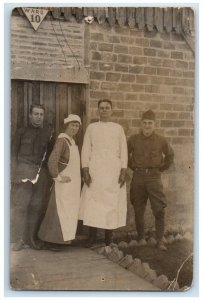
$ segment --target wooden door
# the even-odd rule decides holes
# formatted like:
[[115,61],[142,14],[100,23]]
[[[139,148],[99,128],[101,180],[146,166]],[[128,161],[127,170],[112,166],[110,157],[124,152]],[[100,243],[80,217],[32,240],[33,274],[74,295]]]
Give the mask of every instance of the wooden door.
[[[27,125],[29,121],[29,111],[30,105],[36,103],[43,104],[45,107],[45,123],[52,128],[56,137],[59,133],[64,131],[64,119],[71,113],[78,114],[83,121],[84,113],[84,109],[85,97],[84,99],[85,91],[85,85],[80,84],[64,83],[48,82],[30,81],[12,80],[11,91],[11,138],[14,135],[17,128]],[[82,142],[82,130],[76,138],[80,149]]]

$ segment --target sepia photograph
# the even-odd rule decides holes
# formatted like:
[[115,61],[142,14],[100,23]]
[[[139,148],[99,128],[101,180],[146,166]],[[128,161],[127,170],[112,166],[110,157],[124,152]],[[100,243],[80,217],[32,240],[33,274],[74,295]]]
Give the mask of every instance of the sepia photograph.
[[9,281],[11,291],[141,291],[154,292],[172,292],[187,293],[194,284],[194,159],[195,101],[195,8],[188,6],[130,6],[89,7],[51,6],[14,7],[10,16],[10,108],[10,217]]

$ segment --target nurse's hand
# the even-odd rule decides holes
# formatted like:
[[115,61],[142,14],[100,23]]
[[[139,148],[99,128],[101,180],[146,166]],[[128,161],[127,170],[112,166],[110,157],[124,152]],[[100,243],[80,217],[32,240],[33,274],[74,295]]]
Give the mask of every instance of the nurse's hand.
[[125,185],[126,179],[126,169],[122,168],[120,172],[120,174],[118,182],[120,184],[120,188],[123,187],[124,183]]
[[61,181],[62,183],[66,183],[71,182],[71,178],[68,176],[61,176]]
[[82,169],[83,173],[83,177],[84,181],[88,187],[90,186],[91,182],[92,182],[91,177],[89,173],[89,168],[86,167]]

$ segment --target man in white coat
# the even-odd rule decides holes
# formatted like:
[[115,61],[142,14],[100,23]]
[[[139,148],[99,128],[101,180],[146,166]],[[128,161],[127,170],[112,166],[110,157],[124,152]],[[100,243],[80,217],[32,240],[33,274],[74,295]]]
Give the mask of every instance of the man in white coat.
[[87,247],[91,247],[96,241],[97,228],[105,229],[105,240],[106,246],[112,242],[112,230],[126,225],[127,203],[126,185],[125,181],[127,165],[127,146],[126,139],[123,128],[117,123],[111,122],[112,108],[112,102],[107,99],[98,101],[98,110],[100,118],[98,122],[91,123],[87,128],[84,138],[82,150],[82,164],[83,176],[85,184],[82,189],[80,219],[84,220],[82,224],[90,226],[89,239],[86,245]]

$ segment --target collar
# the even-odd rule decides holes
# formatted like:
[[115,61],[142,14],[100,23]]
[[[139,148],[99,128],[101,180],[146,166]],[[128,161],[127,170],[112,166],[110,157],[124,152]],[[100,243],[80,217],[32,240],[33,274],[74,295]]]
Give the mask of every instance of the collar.
[[154,138],[155,134],[155,132],[154,132],[149,136],[145,136],[142,131],[140,131],[140,135],[143,140],[145,139],[146,141],[146,139],[150,140]]

